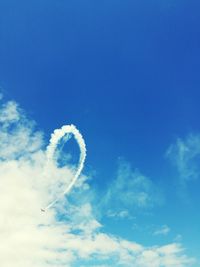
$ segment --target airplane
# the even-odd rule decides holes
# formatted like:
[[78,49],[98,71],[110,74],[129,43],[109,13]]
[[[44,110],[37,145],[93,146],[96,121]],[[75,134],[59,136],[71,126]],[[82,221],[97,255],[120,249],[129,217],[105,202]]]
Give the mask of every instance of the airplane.
[[42,212],[45,212],[45,209],[41,209]]

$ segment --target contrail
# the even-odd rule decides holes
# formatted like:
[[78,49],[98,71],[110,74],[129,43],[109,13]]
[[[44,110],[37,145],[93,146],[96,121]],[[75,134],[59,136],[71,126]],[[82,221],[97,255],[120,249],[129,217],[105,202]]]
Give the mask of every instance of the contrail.
[[75,174],[72,180],[62,194],[61,194],[52,202],[44,209],[40,210],[44,211],[48,209],[53,206],[56,202],[66,194],[69,193],[72,188],[77,180],[83,169],[86,156],[86,146],[83,137],[76,127],[72,124],[70,125],[65,125],[63,126],[59,129],[55,129],[51,136],[50,142],[48,146],[46,151],[47,161],[52,161],[54,156],[54,154],[60,140],[66,135],[68,136],[65,140],[65,143],[68,139],[69,140],[71,134],[73,134],[79,146],[80,150],[80,155],[79,162],[76,173]]

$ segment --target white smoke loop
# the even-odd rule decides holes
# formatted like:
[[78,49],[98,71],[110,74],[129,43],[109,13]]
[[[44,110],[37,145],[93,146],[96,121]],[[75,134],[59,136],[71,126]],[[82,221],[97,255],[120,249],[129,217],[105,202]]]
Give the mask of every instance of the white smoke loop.
[[[61,198],[66,194],[68,194],[76,182],[81,173],[84,166],[84,164],[86,156],[86,145],[84,139],[82,135],[76,127],[72,124],[70,125],[65,125],[63,126],[59,129],[55,129],[51,136],[50,142],[46,150],[47,162],[52,161],[53,161],[55,151],[58,145],[60,140],[66,135],[68,135],[73,134],[76,141],[80,149],[80,155],[79,162],[76,173],[75,174],[71,182],[70,183],[61,195],[60,195],[45,208],[44,211],[50,208]],[[69,136],[68,136],[65,141],[65,142],[69,140]]]

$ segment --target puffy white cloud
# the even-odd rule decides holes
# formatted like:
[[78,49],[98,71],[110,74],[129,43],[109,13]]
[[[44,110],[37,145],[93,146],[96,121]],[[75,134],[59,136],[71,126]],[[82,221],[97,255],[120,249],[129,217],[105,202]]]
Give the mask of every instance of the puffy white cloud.
[[[51,180],[45,180],[44,174],[45,153],[40,149],[42,144],[41,133],[34,132],[32,124],[28,123],[21,114],[14,102],[9,102],[9,104],[4,106],[1,110],[3,115],[0,137],[0,153],[1,157],[0,166],[0,208],[1,212],[0,223],[0,233],[1,237],[0,252],[0,258],[1,266],[9,267],[16,266],[48,266],[48,261],[56,261],[57,257],[61,259],[60,262],[68,262],[69,257],[65,256],[69,254],[64,243],[64,233],[68,227],[67,225],[56,225],[54,215],[54,211],[50,211],[46,214],[41,214],[40,209],[45,203],[49,201],[49,190]],[[65,249],[65,253],[60,249]]]
[[[192,261],[185,254],[180,245],[175,243],[167,246],[146,248],[142,245],[105,233],[102,224],[94,217],[92,204],[86,200],[70,203],[64,198],[53,207],[43,214],[40,209],[48,204],[62,190],[66,183],[70,182],[74,173],[71,165],[59,168],[54,164],[46,164],[46,157],[42,134],[34,129],[34,123],[29,121],[15,102],[8,102],[1,107],[0,120],[1,125],[0,134],[0,209],[1,213],[0,220],[0,263],[2,267],[47,267],[52,266],[57,267],[66,266],[87,266],[87,262],[92,262],[93,266],[107,266],[166,267],[174,266],[179,267],[188,266]],[[89,189],[86,178],[82,176],[75,191],[81,196],[83,190],[87,194]],[[145,194],[150,184],[143,178],[138,178],[134,176],[133,183],[136,188],[141,184]],[[131,198],[139,205],[147,204],[145,197],[141,200],[139,196],[135,199],[131,194]]]

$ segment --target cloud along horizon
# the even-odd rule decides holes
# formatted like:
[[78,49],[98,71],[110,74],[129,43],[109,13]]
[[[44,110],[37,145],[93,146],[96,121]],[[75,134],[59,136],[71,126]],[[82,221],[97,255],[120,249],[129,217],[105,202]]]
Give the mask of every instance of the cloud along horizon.
[[[1,213],[0,224],[1,243],[0,248],[0,262],[2,267],[11,267],[18,266],[22,267],[75,266],[123,266],[146,267],[182,267],[191,265],[193,260],[185,254],[184,249],[180,243],[172,243],[161,246],[157,245],[150,247],[146,247],[142,245],[105,232],[101,223],[95,217],[90,199],[82,201],[80,197],[78,202],[71,202],[62,194],[69,193],[76,198],[82,194],[89,195],[90,189],[87,176],[80,173],[83,167],[86,153],[84,140],[78,131],[74,126],[66,126],[55,131],[50,140],[50,144],[46,149],[42,131],[36,130],[35,123],[27,118],[24,112],[15,101],[9,101],[2,104],[0,108],[0,206]],[[55,152],[58,142],[71,130],[79,144],[81,151],[80,159],[77,171],[70,163],[59,168],[54,157]],[[41,214],[40,207],[48,207],[47,212]],[[140,177],[146,185],[146,179]]]

